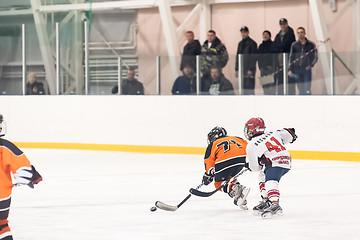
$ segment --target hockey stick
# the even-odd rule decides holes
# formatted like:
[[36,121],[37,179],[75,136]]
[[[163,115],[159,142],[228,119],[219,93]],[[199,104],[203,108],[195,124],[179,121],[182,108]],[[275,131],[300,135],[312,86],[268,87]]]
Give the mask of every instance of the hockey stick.
[[[192,194],[188,194],[178,205],[174,206],[169,205],[164,203],[160,201],[156,201],[155,204],[156,207],[163,210],[168,211],[176,211],[181,206],[190,198]],[[202,186],[203,186],[203,183],[202,183],[196,187],[196,191],[197,190]]]
[[214,191],[210,192],[203,192],[196,189],[191,188],[190,191],[191,194],[202,197],[207,197],[211,196],[215,193],[221,189],[227,184],[235,179],[241,175],[246,171],[248,170],[248,168],[244,168],[244,169],[234,176],[228,180],[223,182],[221,186],[215,189]]

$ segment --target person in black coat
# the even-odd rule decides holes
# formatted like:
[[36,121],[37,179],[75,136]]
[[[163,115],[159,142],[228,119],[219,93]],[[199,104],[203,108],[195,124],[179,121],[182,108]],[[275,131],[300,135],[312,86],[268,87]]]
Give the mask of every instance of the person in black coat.
[[43,83],[39,82],[36,81],[36,76],[34,72],[30,72],[28,75],[26,86],[25,94],[28,95],[42,95],[46,94]]
[[311,68],[314,66],[318,59],[317,47],[314,43],[306,38],[306,31],[302,26],[297,29],[298,40],[292,44],[291,49],[289,56],[289,62],[290,68],[288,74],[295,79],[300,95],[311,95],[311,83],[312,77]]
[[184,46],[183,53],[181,60],[180,70],[182,71],[186,64],[191,66],[193,70],[196,70],[196,55],[200,55],[201,53],[201,46],[199,41],[194,39],[194,33],[191,31],[187,31],[186,34],[187,44]]
[[[275,70],[274,65],[274,56],[272,52],[273,46],[273,42],[271,39],[271,32],[267,30],[265,30],[262,35],[263,39],[263,42],[259,45],[258,52],[258,64],[260,71],[260,76],[262,77],[274,74]],[[275,95],[276,91],[275,84],[275,82],[271,82],[273,83],[268,83],[263,85],[264,94],[267,95]]]
[[[273,47],[273,51],[274,53],[278,53],[275,60],[275,64],[276,64],[279,71],[275,76],[276,83],[277,87],[277,93],[280,95],[284,94],[283,89],[283,53],[290,53],[291,46],[294,41],[295,43],[295,36],[294,31],[288,24],[288,23],[287,19],[283,18],[282,17],[279,21],[280,27],[281,30],[279,32],[276,36],[274,40]],[[288,94],[294,95],[295,93],[295,83],[294,79],[290,78],[288,80]],[[288,59],[286,59],[286,62],[288,62]]]
[[185,63],[185,64],[182,71],[183,75],[178,77],[175,81],[172,88],[172,94],[175,95],[186,95],[195,94],[196,92],[196,78],[194,72],[194,70],[191,64],[192,63]]
[[210,71],[210,77],[204,77],[202,78],[201,87],[203,94],[218,95],[234,95],[234,89],[232,83],[225,77],[220,68],[216,67],[212,67]]
[[249,37],[249,30],[247,26],[243,26],[240,30],[242,38],[238,45],[236,57],[236,62],[235,66],[236,76],[238,76],[238,55],[243,53],[243,73],[244,77],[243,80],[243,84],[244,94],[248,95],[249,94],[255,94],[254,89],[255,91],[255,83],[256,63],[257,43]]
[[[129,69],[127,73],[127,79],[123,80],[121,88],[121,94],[124,95],[144,95],[144,89],[143,84],[136,79],[135,78],[135,70],[133,69]],[[118,87],[117,83],[113,88],[112,90],[112,94],[117,94],[119,90]]]

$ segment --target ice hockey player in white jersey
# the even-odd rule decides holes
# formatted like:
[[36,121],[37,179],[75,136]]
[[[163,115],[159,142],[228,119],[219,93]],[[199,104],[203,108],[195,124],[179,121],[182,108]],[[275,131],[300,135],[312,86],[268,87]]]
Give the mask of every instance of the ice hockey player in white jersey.
[[297,137],[294,128],[286,128],[279,130],[265,132],[265,124],[262,118],[252,118],[245,123],[244,132],[245,136],[249,141],[246,150],[248,159],[247,160],[248,168],[252,171],[260,171],[259,176],[259,184],[262,200],[259,205],[255,206],[253,210],[255,214],[260,215],[264,218],[270,217],[273,215],[282,215],[282,209],[279,204],[279,199],[280,195],[279,188],[279,181],[291,168],[291,156],[284,146],[284,144],[291,143],[295,141]]

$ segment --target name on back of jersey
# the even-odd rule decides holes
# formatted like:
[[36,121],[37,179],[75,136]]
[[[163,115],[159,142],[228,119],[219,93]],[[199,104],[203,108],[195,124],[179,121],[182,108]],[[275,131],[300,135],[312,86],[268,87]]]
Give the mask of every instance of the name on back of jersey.
[[266,133],[265,132],[264,136],[260,137],[262,138],[257,139],[255,143],[253,144],[256,146],[257,146],[263,142],[268,140],[266,139],[274,133],[271,131]]

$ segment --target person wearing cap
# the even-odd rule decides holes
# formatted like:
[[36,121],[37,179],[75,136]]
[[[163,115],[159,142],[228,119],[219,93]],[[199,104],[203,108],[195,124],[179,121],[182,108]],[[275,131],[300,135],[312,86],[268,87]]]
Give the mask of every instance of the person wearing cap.
[[175,81],[172,88],[172,94],[175,95],[187,95],[196,94],[196,77],[193,66],[190,62],[186,62],[183,67],[182,71],[184,75],[179,76]]
[[240,31],[242,39],[239,43],[237,50],[235,67],[236,77],[238,77],[239,64],[238,59],[238,54],[243,54],[243,93],[246,95],[254,95],[255,93],[254,88],[255,90],[255,80],[256,62],[257,44],[254,40],[249,37],[249,30],[247,26],[240,27]]
[[[279,20],[280,30],[276,36],[273,43],[273,52],[278,53],[275,61],[277,66],[278,72],[275,76],[277,88],[277,94],[280,95],[284,94],[283,87],[283,80],[284,82],[283,75],[283,53],[290,53],[291,44],[296,41],[294,31],[288,24],[287,18],[282,18]],[[288,82],[288,94],[293,95],[295,94],[295,83],[293,79],[289,77]]]
[[[274,55],[272,54],[273,42],[271,39],[271,32],[267,30],[266,30],[262,32],[263,42],[259,45],[258,52],[258,66],[260,70],[260,76],[263,77],[270,75],[273,75],[275,71],[274,68]],[[260,82],[263,86],[264,94],[267,95],[275,95],[276,93],[276,87],[275,82],[264,83],[264,84]]]
[[292,44],[289,56],[289,64],[290,68],[288,74],[296,80],[297,86],[300,95],[311,95],[311,83],[312,77],[311,68],[314,66],[318,59],[318,55],[316,45],[311,41],[306,38],[306,32],[304,27],[298,27],[297,30],[298,41],[297,41]]

